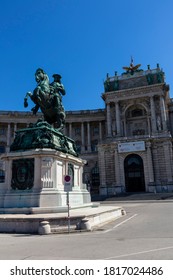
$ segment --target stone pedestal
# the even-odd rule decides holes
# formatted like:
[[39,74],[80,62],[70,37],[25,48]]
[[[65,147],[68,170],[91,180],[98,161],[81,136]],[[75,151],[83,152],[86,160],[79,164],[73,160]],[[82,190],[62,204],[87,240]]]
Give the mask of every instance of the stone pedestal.
[[[0,197],[0,203],[1,213],[39,213],[63,212],[67,211],[67,191],[69,191],[69,203],[71,208],[82,207],[91,205],[90,195],[82,181],[83,167],[85,161],[72,155],[48,148],[44,148],[42,149],[37,149],[25,151],[11,152],[3,155],[2,158],[5,163],[5,182],[1,184]],[[66,174],[70,174],[71,181],[69,185],[67,186],[64,180]]]

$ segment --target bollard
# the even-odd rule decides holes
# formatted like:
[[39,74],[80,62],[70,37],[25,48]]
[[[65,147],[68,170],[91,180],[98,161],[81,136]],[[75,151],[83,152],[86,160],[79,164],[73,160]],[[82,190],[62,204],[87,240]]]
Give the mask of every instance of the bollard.
[[91,224],[89,220],[85,219],[84,219],[80,221],[79,228],[80,230],[84,230],[91,231]]
[[40,235],[46,235],[51,233],[50,225],[48,221],[41,221],[39,225],[38,232]]

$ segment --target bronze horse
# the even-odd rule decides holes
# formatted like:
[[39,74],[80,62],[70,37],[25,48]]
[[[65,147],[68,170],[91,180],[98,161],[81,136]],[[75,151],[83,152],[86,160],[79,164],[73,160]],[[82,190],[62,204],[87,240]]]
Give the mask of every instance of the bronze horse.
[[56,123],[58,129],[62,129],[64,127],[65,121],[65,112],[64,108],[62,104],[62,96],[60,95],[65,95],[65,91],[64,87],[61,82],[61,76],[58,74],[53,74],[54,80],[50,85],[48,76],[44,71],[43,69],[39,68],[36,71],[35,75],[35,79],[37,83],[37,87],[34,89],[33,93],[29,92],[27,92],[27,93],[24,100],[24,107],[28,107],[28,100],[27,102],[28,97],[28,95],[35,104],[35,106],[31,109],[33,112],[33,114],[36,114],[39,109],[39,107],[44,116],[44,120],[48,122],[50,124]]

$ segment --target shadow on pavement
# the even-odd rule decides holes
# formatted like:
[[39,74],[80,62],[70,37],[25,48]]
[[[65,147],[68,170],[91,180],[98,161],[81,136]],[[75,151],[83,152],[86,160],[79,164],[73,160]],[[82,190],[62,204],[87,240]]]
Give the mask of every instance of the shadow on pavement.
[[91,195],[91,198],[93,202],[96,201],[133,201],[156,200],[173,200],[173,193],[148,193],[144,192],[146,193],[128,193],[120,194],[109,196]]

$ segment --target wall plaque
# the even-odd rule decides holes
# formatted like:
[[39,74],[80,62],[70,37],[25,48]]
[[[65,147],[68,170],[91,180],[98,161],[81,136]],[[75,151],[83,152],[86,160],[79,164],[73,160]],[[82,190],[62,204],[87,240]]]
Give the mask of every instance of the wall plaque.
[[34,183],[34,158],[29,158],[31,159],[21,159],[13,160],[12,163],[12,174],[11,187],[14,189],[24,190],[33,188]]
[[118,146],[118,151],[119,153],[130,152],[141,151],[145,151],[145,142],[143,141],[135,141],[137,142],[133,142],[119,143]]

